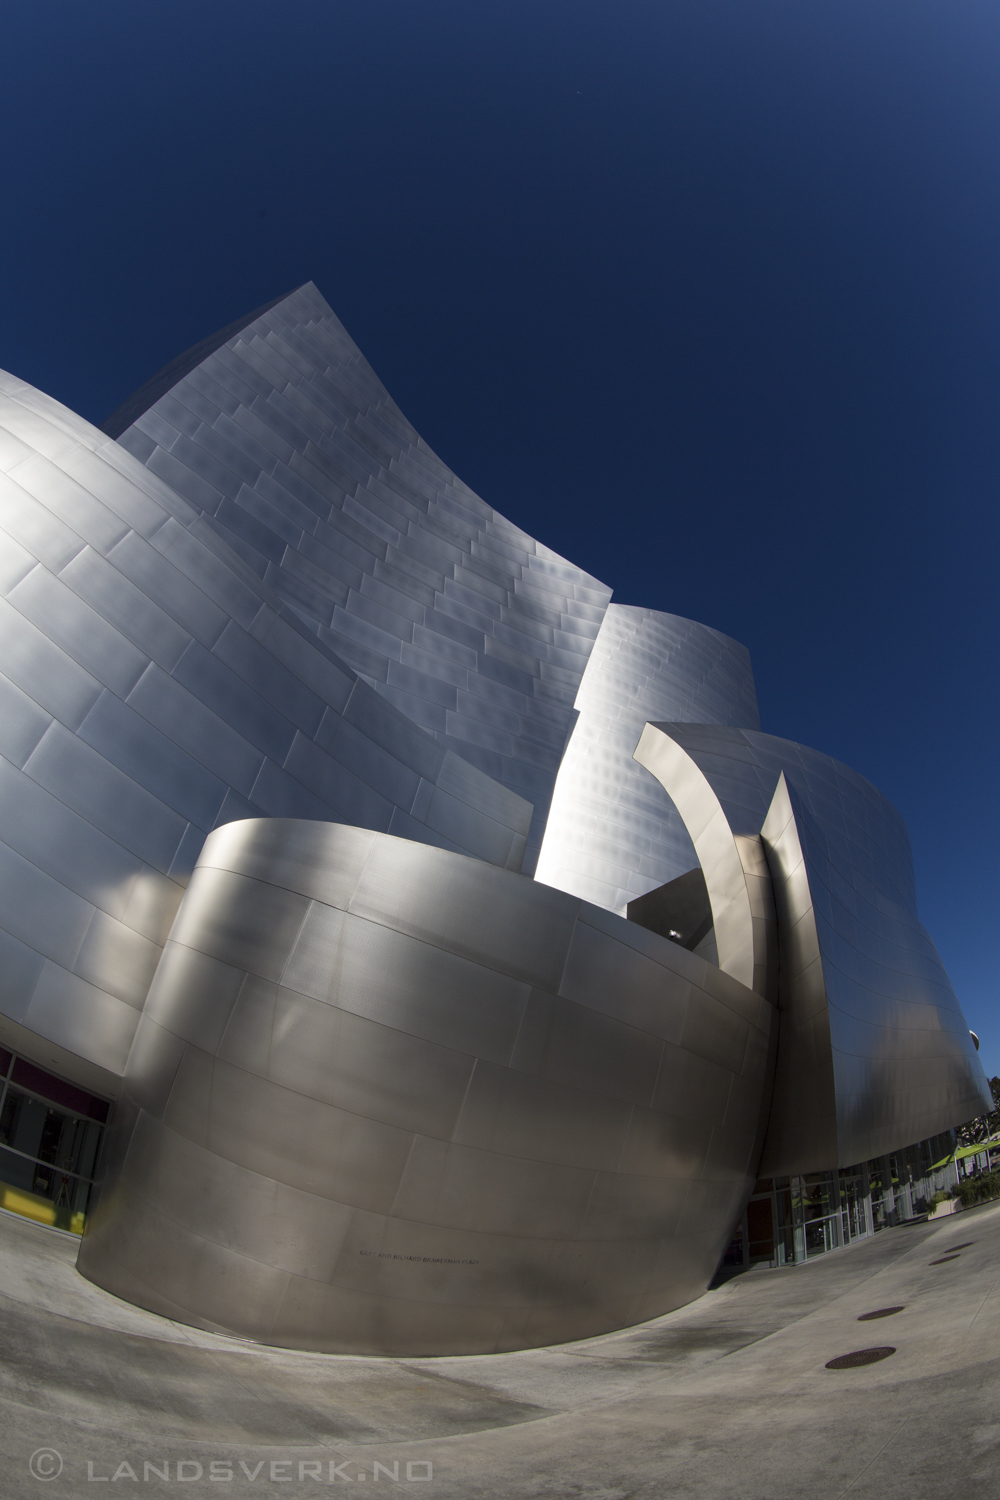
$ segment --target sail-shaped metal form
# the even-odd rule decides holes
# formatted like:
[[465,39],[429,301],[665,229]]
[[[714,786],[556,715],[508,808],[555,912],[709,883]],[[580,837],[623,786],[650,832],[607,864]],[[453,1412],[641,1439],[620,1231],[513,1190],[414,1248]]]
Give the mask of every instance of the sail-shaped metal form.
[[828,758],[761,734],[748,652],[711,627],[611,601],[611,588],[526,535],[463,485],[412,429],[311,283],[218,331],[154,376],[99,430],[10,375],[0,390],[0,1044],[114,1102],[102,1177],[78,1263],[95,1282],[175,1318],[281,1344],[376,1353],[482,1351],[587,1336],[687,1302],[704,1287],[759,1170],[802,1171],[845,1164],[963,1122],[990,1099],[957,1003],[916,912],[906,829],[874,788]]
[[480,499],[438,459],[403,416],[315,287],[310,283],[236,327],[210,353],[201,345],[175,363],[168,390],[158,377],[146,389],[149,406],[133,398],[104,425],[123,446],[199,511],[208,525],[316,634],[388,701],[463,758],[535,805],[524,869],[533,872],[559,762],[574,719],[573,703],[612,590],[525,534]]

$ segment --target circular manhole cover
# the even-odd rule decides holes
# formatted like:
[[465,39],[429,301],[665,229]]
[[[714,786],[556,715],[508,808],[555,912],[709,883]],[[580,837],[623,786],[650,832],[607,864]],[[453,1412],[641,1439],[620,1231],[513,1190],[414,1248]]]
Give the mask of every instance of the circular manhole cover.
[[931,1265],[939,1265],[961,1257],[956,1253],[952,1253],[938,1258],[929,1263]]
[[853,1369],[875,1363],[888,1357],[896,1352],[895,1348],[891,1346],[880,1346],[857,1351],[835,1358],[827,1362],[825,1368],[835,1370]]
[[875,1310],[859,1316],[858,1321],[870,1321],[890,1316],[904,1310],[904,1305],[899,1305]]

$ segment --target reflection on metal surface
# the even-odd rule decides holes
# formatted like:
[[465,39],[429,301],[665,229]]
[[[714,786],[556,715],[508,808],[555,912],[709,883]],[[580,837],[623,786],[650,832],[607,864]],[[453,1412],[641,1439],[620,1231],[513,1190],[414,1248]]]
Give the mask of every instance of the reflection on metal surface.
[[377,1353],[485,1352],[586,1336],[656,1315],[689,1300],[706,1285],[751,1184],[761,1143],[774,1011],[761,997],[666,939],[563,893],[464,857],[357,829],[273,819],[232,824],[208,838],[160,964],[126,1072],[105,1187],[78,1262],[83,1273],[124,1298],[192,1323],[296,1347]]
[[[0,1044],[85,1089],[112,1094],[121,1080],[98,1218],[81,1251],[87,1275],[173,1317],[309,1347],[423,1353],[505,1348],[583,1336],[665,1311],[701,1291],[760,1171],[786,1176],[882,1156],[992,1108],[975,1043],[916,909],[908,836],[898,815],[867,781],[821,753],[761,733],[748,652],[713,628],[651,610],[610,604],[611,589],[507,522],[445,467],[408,423],[311,283],[220,330],[154,376],[99,430],[11,376],[0,383]],[[41,1114],[25,1105],[3,1147],[36,1167],[46,1158],[23,1147]],[[817,1205],[815,1239],[841,1233]],[[45,1213],[84,1212],[52,1197]]]
[[[838,1148],[836,1087],[827,994],[811,889],[787,782],[782,770],[761,833],[771,873],[780,944],[778,999],[781,1010],[781,1058],[775,1077],[766,1150],[761,1171],[778,1174],[815,1172],[846,1162]],[[905,1145],[912,1138],[908,1135],[892,1145]]]
[[[779,956],[780,1037],[771,1116],[760,1171],[783,1176],[866,1160],[936,1134],[990,1107],[991,1094],[958,1003],[929,936],[917,920],[908,836],[896,810],[856,772],[817,751],[756,732],[706,725],[647,725],[635,754],[669,786],[698,849],[715,917],[721,964],[743,962],[729,971],[745,977],[749,896],[744,900],[737,874],[737,852],[758,839],[769,871],[776,925],[765,948]],[[720,933],[720,913],[730,924]]]
[[754,978],[754,934],[749,892],[739,849],[719,800],[694,760],[656,724],[645,724],[633,758],[654,775],[677,808],[692,841],[706,884],[712,913],[719,968],[750,987]]
[[181,356],[104,425],[150,471],[175,489],[319,640],[432,737],[535,806],[523,867],[533,872],[563,746],[573,724],[573,702],[612,590],[521,531],[482,501],[437,458],[406,420],[311,282]]
[[746,648],[714,629],[683,618],[631,606],[610,605],[604,617],[575,700],[578,717],[561,763],[535,878],[623,914],[629,901],[683,874],[697,862],[684,822],[666,792],[649,780],[632,755],[647,720],[693,721],[758,728],[759,721],[752,670]]
[[0,383],[0,841],[0,1013],[28,1031],[120,1076],[165,937],[206,834],[218,824],[263,813],[340,820],[459,850],[519,869],[531,814],[530,805],[449,749],[364,682],[219,538],[202,513],[96,429],[22,383],[3,376]]

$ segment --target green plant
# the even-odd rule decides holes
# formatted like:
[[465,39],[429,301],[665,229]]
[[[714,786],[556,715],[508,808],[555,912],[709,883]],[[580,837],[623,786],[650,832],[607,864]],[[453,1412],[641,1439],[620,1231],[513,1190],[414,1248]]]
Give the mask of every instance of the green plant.
[[1000,1130],[1000,1077],[995,1077],[990,1080],[990,1086],[995,1108],[989,1113],[979,1117],[958,1128],[956,1136],[958,1146],[966,1146],[985,1142]]
[[959,1182],[956,1194],[965,1208],[984,1202],[1000,1198],[1000,1172],[993,1172]]

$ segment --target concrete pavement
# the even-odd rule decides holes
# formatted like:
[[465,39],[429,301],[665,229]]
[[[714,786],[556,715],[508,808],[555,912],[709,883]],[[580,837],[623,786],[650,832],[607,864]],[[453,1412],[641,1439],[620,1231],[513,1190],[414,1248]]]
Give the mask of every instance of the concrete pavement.
[[[0,1214],[0,1496],[6,1497],[143,1493],[306,1496],[346,1483],[436,1500],[550,1496],[560,1500],[859,1500],[942,1500],[1000,1496],[1000,1205],[989,1205],[934,1224],[902,1227],[798,1269],[752,1271],[671,1315],[619,1334],[544,1350],[469,1358],[383,1360],[290,1353],[196,1331],[130,1307],[84,1281],[74,1270],[75,1240]],[[824,1367],[835,1356],[875,1345],[894,1345],[896,1353],[875,1365],[835,1373]],[[862,1313],[901,1303],[902,1313],[859,1324]],[[968,1240],[956,1258],[930,1264]]]

